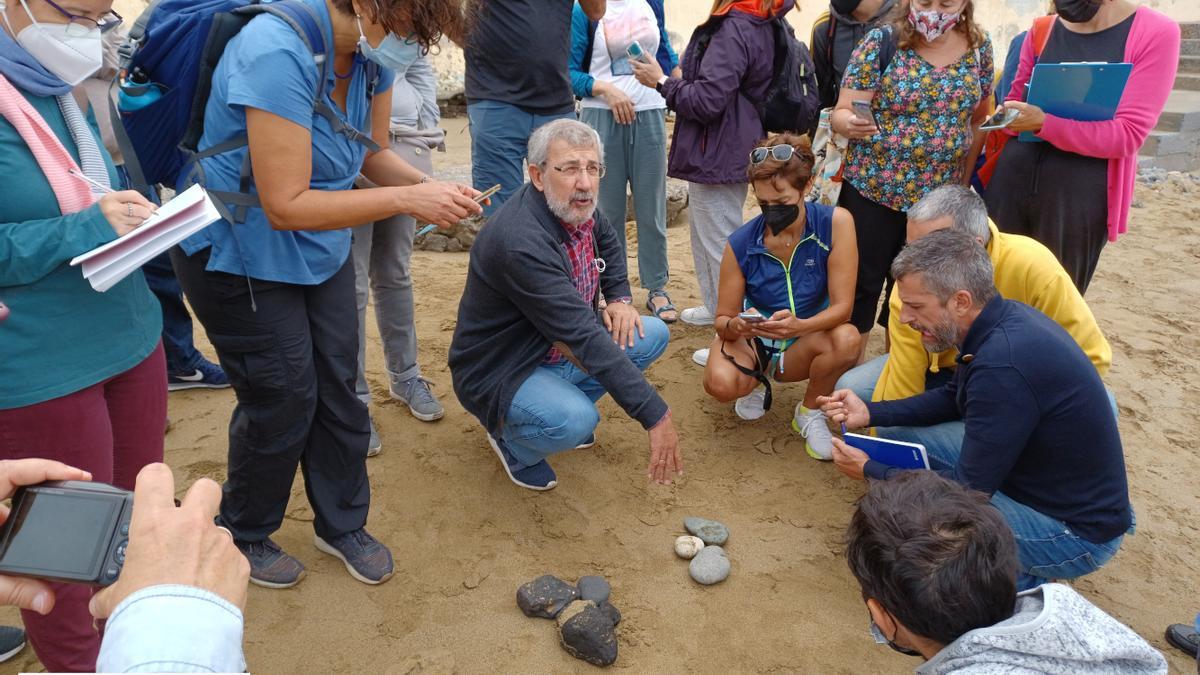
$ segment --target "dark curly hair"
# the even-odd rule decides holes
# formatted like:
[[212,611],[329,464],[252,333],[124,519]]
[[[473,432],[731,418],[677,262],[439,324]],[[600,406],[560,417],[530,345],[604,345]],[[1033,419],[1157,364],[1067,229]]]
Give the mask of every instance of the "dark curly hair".
[[780,162],[769,155],[763,162],[756,164],[749,162],[747,174],[750,182],[771,181],[781,178],[798,190],[804,191],[811,178],[815,159],[807,136],[786,132],[760,140],[754,148],[768,147],[778,145],[790,145],[795,149],[792,156],[787,162]]
[[[887,18],[887,22],[891,25],[897,36],[897,44],[899,48],[906,49],[915,48],[920,37],[908,19],[911,6],[911,0],[906,0],[896,4],[892,11]],[[978,49],[982,47],[985,41],[985,33],[974,20],[973,16],[974,6],[974,0],[967,0],[964,6],[959,20],[952,30],[962,33],[967,37],[969,49]]]
[[[400,27],[406,24],[411,25],[413,37],[421,46],[423,52],[427,52],[437,44],[444,33],[449,32],[453,34],[459,32],[463,23],[462,3],[458,0],[363,0],[363,15],[392,33],[404,38],[409,31]],[[330,0],[341,13],[352,16],[356,14],[352,0]]]

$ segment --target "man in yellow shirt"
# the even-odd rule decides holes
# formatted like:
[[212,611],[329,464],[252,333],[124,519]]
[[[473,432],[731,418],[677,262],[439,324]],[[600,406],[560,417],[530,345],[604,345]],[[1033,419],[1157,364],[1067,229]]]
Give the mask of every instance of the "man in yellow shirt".
[[[947,185],[929,192],[907,212],[907,242],[912,242],[936,230],[952,227],[974,235],[987,250],[993,265],[995,286],[1004,298],[1025,303],[1041,311],[1063,327],[1083,349],[1102,377],[1106,375],[1112,360],[1111,347],[1101,332],[1090,309],[1059,262],[1046,247],[1032,238],[1000,232],[989,220],[983,199],[967,186]],[[835,389],[851,389],[863,400],[880,401],[907,398],[943,384],[949,380],[955,366],[956,348],[932,354],[923,347],[920,333],[900,321],[901,304],[897,290],[893,289],[889,299],[891,309],[888,328],[889,352],[849,371],[838,382]],[[949,422],[924,429],[925,434],[943,432],[962,436],[962,422]],[[917,438],[902,437],[889,433],[888,438],[923,442]]]

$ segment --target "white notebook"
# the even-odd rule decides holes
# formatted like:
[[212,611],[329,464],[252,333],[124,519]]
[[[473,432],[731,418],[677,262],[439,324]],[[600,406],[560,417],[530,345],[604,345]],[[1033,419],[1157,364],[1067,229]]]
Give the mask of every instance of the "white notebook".
[[150,260],[222,217],[201,185],[193,185],[160,208],[138,228],[100,247],[76,257],[69,263],[73,266],[81,265],[83,275],[97,292],[104,292]]

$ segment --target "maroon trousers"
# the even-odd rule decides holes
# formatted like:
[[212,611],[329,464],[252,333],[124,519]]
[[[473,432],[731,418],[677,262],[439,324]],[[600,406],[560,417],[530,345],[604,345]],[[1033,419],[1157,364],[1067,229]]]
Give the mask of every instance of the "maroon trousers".
[[[0,411],[0,459],[37,458],[53,459],[91,472],[93,480],[132,490],[137,473],[147,464],[162,461],[166,415],[166,367],[161,343],[145,360],[125,372],[77,392],[37,404]],[[87,607],[94,589],[80,584],[51,584],[57,598],[53,611],[45,617],[31,611],[21,611],[28,637],[43,666],[50,672],[94,672],[101,639]]]

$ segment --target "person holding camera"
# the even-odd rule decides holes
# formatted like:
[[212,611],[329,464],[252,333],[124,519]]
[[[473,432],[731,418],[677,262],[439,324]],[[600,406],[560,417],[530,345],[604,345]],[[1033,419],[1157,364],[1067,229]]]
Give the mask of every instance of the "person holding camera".
[[[242,651],[243,613],[246,601],[249,564],[234,545],[230,533],[212,522],[221,498],[220,486],[205,477],[194,483],[177,507],[173,474],[164,463],[146,465],[137,475],[127,553],[117,582],[93,595],[87,608],[89,619],[107,620],[98,660],[88,671],[109,672],[153,671],[242,672],[247,668]],[[86,471],[47,459],[0,460],[0,499],[11,497],[17,488],[52,481],[90,481],[94,476]],[[62,588],[82,585],[50,584],[36,578],[0,575],[0,605],[20,607],[24,616],[49,614],[62,599]],[[71,638],[60,635],[49,639],[61,641]],[[9,516],[3,512],[0,523]]]

